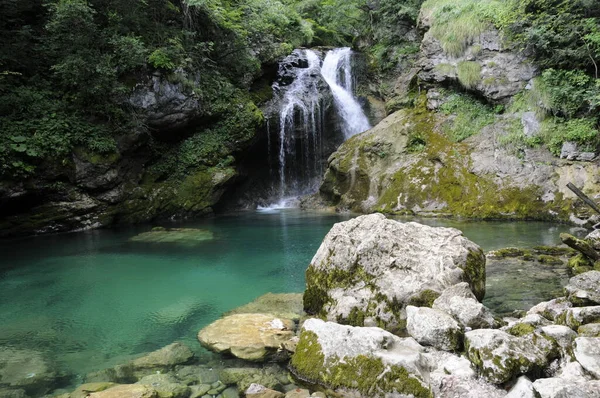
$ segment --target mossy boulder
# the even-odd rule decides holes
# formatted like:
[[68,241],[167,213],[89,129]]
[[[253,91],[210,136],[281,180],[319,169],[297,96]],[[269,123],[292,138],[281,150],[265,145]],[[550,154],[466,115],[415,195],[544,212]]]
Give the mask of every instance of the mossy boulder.
[[371,397],[389,394],[402,394],[409,395],[419,398],[434,397],[425,380],[428,375],[427,361],[423,355],[425,349],[412,338],[402,339],[378,328],[367,328],[347,326],[315,319],[309,319],[304,324],[297,350],[293,356],[290,365],[293,372],[299,378],[333,389],[342,394]]
[[460,231],[450,228],[435,228],[415,223],[402,223],[387,219],[381,213],[359,217],[333,226],[315,255],[306,272],[306,290],[303,297],[305,311],[330,320],[357,326],[377,325],[389,330],[403,329],[406,323],[405,307],[409,304],[422,301],[423,297],[435,298],[448,287],[463,281],[467,282],[477,298],[481,299],[485,292],[485,258],[480,248],[464,237]]
[[569,283],[565,288],[565,292],[567,293],[569,301],[578,306],[595,305],[600,304],[600,271],[590,271],[578,275],[570,279]]
[[463,329],[451,316],[445,313],[431,308],[406,306],[407,320],[407,330],[410,336],[421,344],[434,347],[441,350],[450,351],[454,351],[462,348]]
[[590,323],[596,323],[600,322],[600,306],[590,306],[588,307],[584,307],[568,308],[555,319],[558,324],[569,326],[574,330],[576,330],[581,326]]
[[494,384],[501,384],[519,375],[543,370],[548,364],[553,355],[553,343],[539,335],[535,344],[531,337],[516,337],[500,330],[480,329],[465,333],[465,348],[468,358],[477,368],[485,379]]

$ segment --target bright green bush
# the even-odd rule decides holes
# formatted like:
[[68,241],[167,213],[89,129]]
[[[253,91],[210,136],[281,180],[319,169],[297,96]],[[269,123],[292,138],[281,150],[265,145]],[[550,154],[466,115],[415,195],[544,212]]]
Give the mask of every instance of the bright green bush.
[[469,96],[460,94],[452,94],[443,104],[440,108],[442,113],[453,116],[450,123],[445,128],[445,132],[453,141],[458,142],[478,133],[486,126],[492,124],[495,120],[495,114],[494,109],[476,100]]
[[459,81],[465,88],[470,89],[476,86],[481,80],[481,66],[479,63],[470,61],[462,61],[457,64],[457,76]]

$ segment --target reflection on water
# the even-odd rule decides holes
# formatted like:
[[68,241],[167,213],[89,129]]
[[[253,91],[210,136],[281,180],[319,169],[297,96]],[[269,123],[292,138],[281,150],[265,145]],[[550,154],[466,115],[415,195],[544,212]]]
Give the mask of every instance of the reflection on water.
[[[195,339],[197,331],[227,311],[244,304],[267,292],[301,292],[304,288],[304,271],[331,225],[353,216],[315,213],[286,209],[266,212],[246,212],[197,221],[163,226],[207,229],[214,234],[214,239],[200,242],[195,245],[131,242],[130,238],[151,228],[146,226],[125,229],[101,230],[0,242],[2,257],[0,265],[0,346],[38,350],[56,360],[62,370],[83,375],[90,371],[114,365],[130,355],[159,348],[179,339],[200,351]],[[522,307],[549,297],[564,281],[559,272],[531,272],[521,264],[514,266],[508,264],[489,271],[489,305],[503,311]],[[529,247],[559,243],[558,235],[570,227],[536,222],[464,222],[424,219],[417,221],[436,226],[451,226],[463,230],[466,236],[488,250],[511,246]],[[531,289],[530,283],[544,283],[543,289]],[[510,299],[503,302],[501,293],[510,290]]]

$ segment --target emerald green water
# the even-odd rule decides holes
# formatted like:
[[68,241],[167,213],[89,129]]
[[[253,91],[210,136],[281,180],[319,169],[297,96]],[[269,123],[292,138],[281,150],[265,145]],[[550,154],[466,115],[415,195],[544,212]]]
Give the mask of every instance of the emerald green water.
[[[100,230],[0,242],[0,346],[34,349],[54,360],[63,371],[81,376],[89,372],[123,362],[132,355],[157,349],[176,340],[187,341],[191,347],[201,350],[195,338],[199,329],[218,318],[222,313],[244,304],[267,292],[301,292],[304,288],[304,272],[326,233],[335,222],[346,220],[353,216],[311,213],[297,210],[270,212],[247,212],[169,226],[201,228],[214,232],[214,240],[202,242],[195,246],[161,243],[129,242],[130,238],[151,228],[147,226],[116,230]],[[536,222],[489,222],[463,223],[446,220],[416,220],[434,226],[451,226],[463,230],[466,236],[488,250],[511,246],[526,247],[557,244],[559,232],[568,231],[570,227]],[[488,272],[488,295],[492,306],[510,305],[508,309],[526,308],[552,294],[545,286],[538,293],[528,277],[528,272],[535,279],[539,273],[497,266]],[[555,277],[550,274],[543,276],[544,282],[559,288],[566,276],[558,272]],[[502,303],[502,294],[511,289],[510,304]]]

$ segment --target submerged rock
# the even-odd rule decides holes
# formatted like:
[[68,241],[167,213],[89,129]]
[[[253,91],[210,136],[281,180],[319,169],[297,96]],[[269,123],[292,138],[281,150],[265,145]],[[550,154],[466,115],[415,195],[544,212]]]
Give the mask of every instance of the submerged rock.
[[139,234],[131,238],[130,241],[135,242],[164,243],[175,243],[188,246],[197,244],[206,241],[214,239],[214,235],[211,231],[198,229],[184,228],[172,228],[168,229],[160,227],[154,227],[151,231]]
[[250,303],[234,309],[224,314],[226,316],[237,314],[250,313],[271,314],[282,318],[291,319],[298,322],[304,314],[302,299],[303,293],[282,293],[280,294],[268,293],[259,297]]
[[482,298],[485,292],[485,258],[480,248],[464,237],[460,231],[452,228],[435,228],[415,223],[402,223],[387,219],[382,214],[372,214],[335,224],[325,238],[310,264],[306,273],[307,288],[304,294],[304,309],[311,314],[320,314],[329,319],[360,326],[370,323],[375,323],[390,329],[405,327],[405,307],[410,304],[430,306],[443,290],[465,280],[478,298]]
[[189,347],[181,343],[177,342],[171,344],[133,361],[132,364],[135,369],[168,369],[173,367],[176,365],[182,365],[190,362],[194,358],[194,354]]
[[428,377],[429,363],[424,354],[424,348],[411,338],[400,338],[380,328],[346,326],[317,319],[309,319],[304,323],[297,350],[292,357],[290,365],[293,371],[299,378],[331,388],[348,395],[357,393],[363,396],[378,396],[386,393],[411,395],[417,397],[433,397],[425,381]]
[[132,385],[121,385],[117,386],[98,392],[94,392],[88,395],[89,398],[159,398],[157,391],[148,386],[142,385],[130,384]]
[[294,322],[288,319],[281,319],[272,315],[260,314],[238,314],[228,316],[214,322],[200,331],[197,337],[203,346],[218,353],[228,353],[238,358],[253,361],[264,361],[273,357],[281,347],[283,343],[294,337]]
[[0,388],[5,387],[15,390],[23,390],[29,395],[40,396],[48,392],[56,381],[58,375],[51,364],[43,357],[41,353],[31,350],[7,348],[3,347],[0,350]]
[[284,394],[278,391],[272,390],[264,386],[254,383],[252,383],[245,392],[245,396],[248,398],[283,398]]

